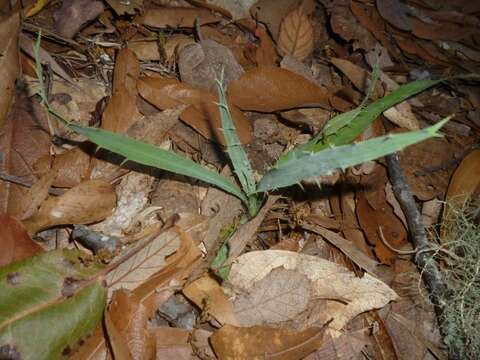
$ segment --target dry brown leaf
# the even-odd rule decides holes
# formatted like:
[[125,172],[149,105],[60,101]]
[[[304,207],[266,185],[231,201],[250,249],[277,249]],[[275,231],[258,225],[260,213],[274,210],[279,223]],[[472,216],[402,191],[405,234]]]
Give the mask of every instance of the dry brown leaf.
[[146,61],[160,61],[160,55],[158,41],[129,41],[127,44],[128,48],[133,51],[139,60]]
[[280,30],[280,25],[283,19],[292,11],[299,6],[301,0],[259,0],[251,7],[250,11],[253,18],[266,25],[269,31],[275,40],[277,41]]
[[[131,354],[131,359],[138,360],[151,359],[154,353],[154,339],[149,331],[148,324],[149,317],[145,305],[141,303],[135,294],[125,289],[117,290],[113,293],[111,302],[106,313],[110,321],[114,326],[120,336],[120,341],[123,341],[123,346],[126,346],[126,349],[121,349],[122,344],[116,344],[120,351],[125,354]],[[107,331],[111,344],[112,342],[111,332],[107,322]],[[115,359],[117,359],[117,354],[112,343],[114,349]]]
[[[345,75],[354,85],[357,89],[365,93],[366,93],[371,80],[370,74],[365,70],[359,66],[354,64],[350,61],[338,58],[331,58],[330,60],[336,67],[342,71]],[[383,94],[383,90],[380,84],[377,81],[372,97],[373,100],[380,98]]]
[[136,10],[142,10],[143,8],[143,0],[131,0],[127,1],[117,0],[106,0],[107,3],[112,7],[116,14],[121,16],[126,14],[130,15],[134,15],[136,14]]
[[[6,173],[22,177],[33,182],[37,180],[34,174],[33,168],[35,163],[41,158],[50,156],[50,139],[45,111],[34,98],[28,98],[22,95],[18,95],[6,121],[0,132],[0,151],[2,158],[0,170]],[[0,205],[3,212],[16,214],[20,211],[18,207],[20,204],[17,200],[21,198],[28,190],[24,187],[8,182],[2,181],[0,184]]]
[[281,23],[279,37],[277,41],[278,48],[281,55],[290,55],[301,61],[308,57],[312,53],[314,41],[313,36],[313,27],[309,19],[301,8],[297,8],[288,14]]
[[102,115],[102,129],[123,134],[131,125],[140,120],[142,116],[137,108],[136,101],[136,94],[132,95],[127,89],[126,87],[118,87],[118,91],[113,94]]
[[3,96],[0,96],[0,128],[3,127],[9,109],[12,103],[15,90],[15,82],[20,70],[20,66],[18,48],[18,37],[20,26],[19,14],[15,13],[9,17],[0,20],[0,32],[2,35],[0,42],[0,70],[1,88],[0,92]]
[[221,19],[208,10],[199,8],[184,8],[180,7],[170,8],[164,7],[166,8],[156,8],[146,9],[144,14],[138,21],[144,25],[160,28],[193,28],[196,17],[200,19],[199,24],[200,25],[219,22]]
[[125,339],[117,328],[110,314],[106,312],[104,317],[105,327],[108,335],[109,343],[111,347],[113,355],[116,360],[133,360],[132,356],[125,340]]
[[277,54],[275,49],[275,45],[272,40],[270,36],[263,25],[259,25],[255,31],[255,35],[259,40],[259,45],[256,50],[255,59],[257,66],[277,66]]
[[5,214],[0,214],[0,246],[2,250],[0,253],[0,268],[13,262],[25,259],[43,251],[42,247],[33,241],[22,224],[13,217]]
[[397,28],[401,30],[407,31],[411,31],[413,27],[412,18],[407,15],[408,8],[404,3],[399,0],[377,0],[376,3],[377,8],[382,17]]
[[62,195],[57,197],[51,197],[44,202],[36,214],[23,222],[29,233],[34,234],[41,230],[54,226],[72,224],[87,224],[97,222],[110,215],[116,204],[116,197],[114,189],[109,183],[99,180],[85,181],[69,190]]
[[62,2],[62,6],[54,13],[55,24],[57,33],[61,36],[69,39],[73,38],[80,29],[87,23],[97,18],[104,10],[104,5],[102,1],[82,0],[69,0]]
[[[138,89],[141,96],[148,101],[160,109],[176,108],[180,105],[190,105],[181,115],[181,119],[196,130],[206,138],[218,141],[224,145],[224,138],[221,129],[221,121],[217,103],[217,98],[214,94],[196,89],[192,87],[172,79],[148,77],[141,77],[138,82]],[[246,144],[250,141],[252,134],[252,128],[250,122],[240,110],[230,104],[230,110],[237,133],[241,142]]]
[[287,70],[276,67],[259,67],[247,72],[237,80],[231,83],[227,90],[229,100],[241,109],[246,110],[266,112],[271,112],[290,109],[295,107],[318,106],[316,107],[330,108],[329,101],[329,94],[326,88],[318,86],[299,75]]
[[36,213],[38,209],[41,204],[48,196],[50,187],[51,187],[57,175],[57,171],[54,169],[52,169],[44,175],[37,181],[35,182],[24,196],[16,200],[20,203],[19,206],[20,212],[12,215],[16,216],[19,220],[23,220],[27,219]]
[[308,279],[305,275],[298,272],[281,268],[273,269],[273,270],[262,279],[256,282],[252,287],[248,289],[248,293],[240,293],[233,301],[233,306],[241,326],[249,326],[279,323],[295,319],[296,316],[306,309],[310,301],[310,283]]
[[[184,254],[195,249],[184,249],[179,252],[179,248],[182,244],[181,238],[175,229],[170,229],[162,233],[149,243],[133,256],[123,262],[107,275],[106,279],[108,284],[110,293],[114,290],[122,288],[132,290],[145,285],[147,280],[153,275],[161,272],[172,260],[173,256],[167,259],[168,256],[177,253]],[[189,234],[206,231],[205,227],[206,219],[198,215],[188,214],[184,214],[178,222],[178,227],[183,229],[183,231]],[[144,296],[136,292],[142,302]],[[193,244],[187,244],[190,246],[196,246]],[[137,246],[142,246],[142,243]]]
[[369,337],[370,335],[368,330],[362,329],[361,330],[344,332],[337,338],[332,339],[331,337],[325,335],[323,346],[314,353],[306,357],[304,360],[354,360],[361,359],[365,350],[366,346],[370,345]]
[[265,326],[243,327],[238,327],[227,325],[214,333],[210,339],[216,353],[220,360],[257,360],[268,359],[291,360],[301,359],[321,347],[323,342],[324,328],[320,327],[312,327],[302,331],[296,331],[279,328],[273,328]]
[[305,328],[317,322],[324,323],[333,318],[332,322],[329,326],[329,332],[335,337],[339,336],[339,331],[353,318],[362,312],[383,307],[389,302],[398,298],[397,294],[385,284],[367,273],[361,278],[357,278],[354,273],[339,265],[317,257],[287,251],[273,250],[247,252],[237,258],[230,271],[229,281],[236,291],[250,292],[256,284],[274,270],[282,267],[288,270],[297,272],[307,277],[310,284],[310,293],[311,299],[325,299],[321,312],[314,310],[313,304],[305,305],[305,311],[294,319],[294,326]]
[[198,6],[203,6],[219,12],[228,16],[232,18],[232,20],[237,20],[249,17],[249,10],[252,5],[257,1],[255,0],[190,0],[190,2]]
[[205,275],[184,287],[183,293],[186,297],[197,305],[202,310],[202,314],[207,319],[212,316],[222,325],[229,324],[238,326],[239,324],[232,307],[221,287],[216,280],[209,276]]
[[[196,41],[192,37],[182,34],[174,34],[167,38],[165,43],[163,46],[163,52],[165,59],[168,64],[172,64],[176,61],[176,57],[179,51],[180,51],[187,45],[194,43]],[[202,35],[203,33],[203,28],[202,29]]]
[[255,218],[246,223],[241,225],[234,234],[229,240],[229,255],[228,262],[233,261],[236,257],[242,253],[246,246],[252,239],[257,232],[258,228],[263,221],[266,215],[271,208],[279,198],[279,196],[269,196],[265,204],[262,208],[257,214]]
[[[53,186],[70,188],[79,184],[83,181],[87,179],[90,165],[90,155],[79,147],[75,147],[59,155],[56,155],[51,168],[58,170],[58,174],[53,183]],[[34,165],[37,166],[38,163]]]
[[112,93],[115,93],[126,88],[130,94],[135,95],[137,94],[137,81],[140,75],[140,64],[134,52],[128,48],[124,48],[119,51],[116,58],[114,70],[113,79]]
[[192,330],[178,328],[166,327],[157,327],[152,330],[153,336],[155,340],[156,348],[155,358],[159,360],[168,359],[188,360],[195,359],[190,341],[192,334]]
[[234,56],[232,51],[227,47],[213,40],[207,39],[196,43],[185,46],[182,50],[178,52],[178,67],[182,82],[193,86],[199,89],[203,89],[210,92],[216,92],[217,88],[217,79],[220,79],[223,73],[223,84],[226,88],[233,81],[239,78],[244,72],[243,68],[239,65]]

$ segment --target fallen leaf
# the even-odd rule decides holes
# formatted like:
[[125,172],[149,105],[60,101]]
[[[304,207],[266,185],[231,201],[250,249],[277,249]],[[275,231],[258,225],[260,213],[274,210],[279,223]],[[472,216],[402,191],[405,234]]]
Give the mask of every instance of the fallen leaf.
[[313,327],[300,331],[296,331],[279,328],[273,328],[265,326],[243,327],[238,327],[227,325],[214,333],[210,339],[214,349],[220,360],[232,359],[243,360],[257,360],[266,359],[293,360],[301,359],[321,347],[323,342],[324,328],[320,327]]
[[219,22],[222,18],[217,17],[210,11],[205,9],[177,7],[171,8],[163,7],[165,8],[154,8],[146,9],[144,15],[137,21],[144,25],[160,28],[193,28],[194,26],[195,19],[199,18],[199,25],[202,25]]
[[54,14],[55,24],[57,32],[59,35],[69,39],[73,38],[80,29],[87,23],[97,18],[104,10],[104,6],[101,1],[81,0],[64,0],[61,7]]
[[[45,111],[36,100],[19,94],[0,133],[0,151],[2,159],[1,166],[1,170],[5,173],[21,177],[33,182],[37,180],[33,170],[35,162],[44,157],[50,157],[50,138]],[[28,190],[24,187],[8,182],[2,181],[0,184],[0,205],[3,212],[17,214],[22,210],[17,207],[21,204],[16,200],[21,198]]]
[[307,16],[300,7],[289,13],[283,20],[280,27],[280,31],[277,43],[279,51],[281,55],[290,55],[301,61],[308,57],[312,53],[314,41],[313,36],[313,27]]
[[190,360],[195,358],[192,347],[190,343],[192,334],[192,330],[178,328],[166,327],[157,327],[152,330],[153,336],[156,342],[156,359],[162,360],[163,359]]
[[102,117],[102,129],[119,133],[123,133],[134,123],[140,120],[142,116],[137,108],[136,101],[136,94],[132,95],[127,89],[126,87],[119,87],[117,91],[113,94],[104,111]]
[[85,181],[69,190],[62,195],[57,197],[51,197],[44,202],[36,214],[23,222],[29,233],[34,234],[41,230],[54,226],[70,224],[87,224],[97,222],[109,216],[116,204],[116,197],[114,189],[108,182],[98,180]]
[[224,87],[228,87],[231,82],[239,78],[244,72],[243,68],[237,62],[231,50],[227,47],[212,40],[207,39],[196,43],[184,46],[182,50],[178,52],[178,68],[182,82],[193,86],[199,89],[203,89],[210,92],[216,92],[218,79],[222,78]]
[[269,112],[284,110],[299,107],[314,106],[326,108],[330,108],[329,101],[329,95],[328,90],[309,81],[303,77],[290,71],[276,67],[259,67],[247,72],[237,80],[232,82],[227,89],[228,99],[242,110]]
[[277,40],[280,30],[280,25],[282,21],[289,13],[297,8],[301,2],[301,0],[259,0],[251,7],[250,12],[253,18],[266,25],[274,40]]
[[2,95],[0,98],[0,127],[3,127],[7,116],[8,111],[13,101],[13,97],[15,89],[15,80],[19,74],[20,68],[18,49],[18,37],[20,26],[20,20],[17,12],[9,17],[1,20],[0,27],[0,33],[3,35],[0,41],[0,52],[1,56],[0,61],[0,72],[1,86],[0,91]]
[[[58,174],[53,183],[54,186],[59,187],[70,188],[75,186],[87,179],[89,173],[90,159],[90,155],[79,147],[76,147],[56,156],[53,161],[52,168],[57,170]],[[35,165],[35,169],[38,163],[38,161]]]
[[[134,293],[124,289],[120,289],[115,291],[112,296],[111,302],[106,313],[121,337],[119,338],[128,349],[122,349],[122,353],[126,353],[131,354],[131,359],[138,360],[147,359],[151,359],[154,352],[154,339],[151,334],[148,327],[148,322],[149,318],[147,310]],[[107,332],[111,340],[111,333],[107,324]],[[114,350],[115,360],[118,356]],[[122,344],[118,344],[120,348]]]
[[129,41],[127,44],[128,48],[133,51],[139,60],[144,61],[158,61],[161,59],[159,50],[159,46],[157,41]]
[[[92,332],[102,317],[106,299],[106,290],[95,276],[99,273],[100,266],[91,263],[86,267],[80,251],[63,249],[43,253],[27,259],[13,263],[0,269],[0,349],[23,359],[50,359],[61,358],[65,348],[74,348],[80,339]],[[25,336],[29,331],[36,336]]]
[[413,27],[412,20],[407,14],[408,10],[407,6],[402,2],[398,0],[376,0],[376,5],[378,10],[382,17],[397,28],[401,30],[407,31],[411,31]]
[[133,359],[128,347],[123,336],[122,335],[111,318],[110,314],[107,312],[104,317],[105,328],[108,334],[109,341],[114,358],[118,360],[131,360]]
[[116,93],[120,91],[125,89],[131,94],[136,96],[138,92],[137,89],[137,81],[140,76],[140,64],[135,53],[131,50],[127,48],[122,48],[118,53],[116,57],[115,65],[114,69],[113,78],[112,93]]
[[141,11],[143,8],[143,0],[130,0],[126,1],[118,0],[106,0],[106,1],[115,12],[116,14],[120,16],[125,15],[135,15],[137,10]]
[[183,288],[183,293],[187,298],[198,306],[202,310],[202,314],[208,318],[212,316],[222,325],[228,324],[233,325],[239,325],[232,306],[228,300],[220,285],[210,276],[206,275],[189,284]]
[[255,0],[192,0],[191,2],[198,6],[204,6],[211,9],[222,13],[232,18],[233,21],[249,17],[249,10],[252,5],[257,1]]
[[[143,77],[139,79],[138,88],[140,95],[149,102],[153,104],[160,109],[174,108],[183,104],[190,105],[181,115],[181,119],[208,139],[213,139],[225,145],[221,125],[220,114],[216,102],[218,101],[217,96],[211,93],[199,90],[173,79],[169,79],[153,77]],[[250,141],[252,134],[252,128],[250,122],[238,108],[230,104],[230,110],[237,133],[240,140],[244,144]]]
[[275,49],[275,45],[272,40],[270,36],[263,25],[261,25],[256,28],[255,32],[255,36],[259,39],[259,45],[256,50],[255,59],[257,66],[277,66],[277,54]]
[[237,258],[233,264],[230,272],[229,281],[237,291],[250,292],[256,283],[263,279],[276,268],[283,268],[287,270],[297,272],[307,277],[310,283],[310,293],[311,299],[324,299],[325,304],[321,313],[308,311],[310,304],[305,306],[306,313],[296,317],[295,324],[302,327],[307,327],[316,322],[324,323],[333,318],[332,323],[328,326],[334,330],[332,334],[336,337],[340,334],[335,331],[340,331],[352,318],[365,311],[380,308],[398,297],[395,292],[382,282],[367,273],[361,278],[357,278],[354,274],[345,268],[333,263],[317,257],[279,250],[267,250],[263,251],[255,251],[244,254]]
[[310,283],[308,279],[305,275],[298,272],[281,268],[274,269],[261,280],[257,281],[248,291],[237,295],[233,301],[233,305],[236,315],[240,322],[238,325],[249,326],[278,323],[295,319],[297,315],[304,311],[311,300],[310,293]]
[[[161,271],[166,268],[168,264],[174,263],[172,254],[177,253],[185,255],[185,253],[195,249],[179,249],[182,244],[182,240],[175,229],[171,229],[161,233],[152,240],[150,239],[146,247],[142,247],[141,242],[138,246],[142,248],[133,256],[124,261],[108,274],[106,278],[110,293],[114,290],[122,288],[132,290],[141,286],[145,287],[152,286],[152,283],[148,285],[147,279],[151,279],[152,275],[158,274],[163,275]],[[185,214],[177,224],[188,234],[192,234],[196,232],[202,232],[205,225],[205,218],[191,214]],[[139,296],[140,301],[144,300],[143,292],[147,290],[137,290],[136,295]],[[195,246],[192,244],[187,244],[183,241],[183,246]],[[154,282],[156,288],[156,283]]]
[[28,258],[44,251],[42,247],[31,239],[23,225],[13,217],[5,214],[0,214],[0,226],[2,230],[0,233],[0,245],[2,249],[0,253],[0,268],[14,262]]
[[[190,36],[182,34],[174,34],[167,38],[165,44],[163,44],[163,52],[165,59],[168,64],[174,64],[176,60],[177,54],[187,45],[195,43],[195,40]],[[204,28],[201,29],[204,30]]]

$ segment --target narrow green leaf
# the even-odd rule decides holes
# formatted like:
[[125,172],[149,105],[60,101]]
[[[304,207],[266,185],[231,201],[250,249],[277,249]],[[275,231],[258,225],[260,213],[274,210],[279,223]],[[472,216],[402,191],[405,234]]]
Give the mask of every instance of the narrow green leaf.
[[57,250],[38,255],[0,268],[0,354],[12,354],[11,358],[43,360],[61,358],[64,351],[75,346],[78,341],[94,330],[101,319],[106,302],[106,290],[94,276],[101,269],[97,266],[85,267],[79,259],[81,253],[76,250]]
[[449,116],[433,126],[417,131],[400,134],[384,136],[353,144],[340,146],[331,148],[318,152],[306,154],[297,159],[283,162],[283,163],[265,174],[258,186],[258,191],[263,192],[295,184],[307,178],[331,174],[335,170],[357,165],[367,161],[376,159],[400,150],[408,146],[432,137],[441,136],[436,132],[449,120]]
[[247,199],[238,186],[237,186],[221,175],[213,171],[199,165],[191,160],[187,159],[172,152],[161,149],[153,145],[139,141],[129,137],[119,134],[100,129],[85,127],[70,123],[68,125],[70,129],[84,136],[89,140],[102,148],[123,156],[130,161],[145,165],[154,167],[198,179],[218,187],[238,197],[247,204]]
[[222,129],[227,146],[227,151],[238,179],[244,191],[248,195],[254,193],[256,188],[256,184],[253,171],[247,155],[243,148],[239,139],[228,107],[222,82],[223,78],[217,81],[217,86],[219,98],[219,109],[221,117]]

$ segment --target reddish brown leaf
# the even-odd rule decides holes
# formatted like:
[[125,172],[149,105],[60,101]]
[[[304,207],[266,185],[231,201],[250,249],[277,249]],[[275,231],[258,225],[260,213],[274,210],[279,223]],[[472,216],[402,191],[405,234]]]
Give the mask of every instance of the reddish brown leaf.
[[163,360],[171,359],[186,360],[194,359],[193,350],[190,341],[192,335],[192,331],[186,329],[166,327],[155,328],[152,332],[156,342],[156,359]]
[[[190,105],[181,115],[181,119],[208,139],[212,139],[224,144],[224,140],[221,128],[221,121],[217,103],[218,99],[214,94],[204,91],[199,90],[173,79],[159,78],[155,77],[143,77],[138,82],[138,89],[141,96],[160,109],[174,108],[180,105]],[[239,138],[242,143],[248,143],[252,135],[252,129],[249,121],[237,107],[230,105],[230,110]]]
[[[29,98],[23,95],[18,95],[0,134],[0,152],[2,159],[0,166],[0,170],[6,173],[22,177],[33,182],[37,179],[34,175],[34,164],[41,158],[50,156],[50,139],[47,122],[44,109],[38,103],[34,98]],[[2,181],[0,184],[0,206],[1,210],[8,213],[15,214],[20,212],[18,199],[29,190],[28,189],[12,183]]]
[[260,43],[256,51],[255,55],[255,59],[258,66],[277,66],[277,54],[275,49],[275,45],[272,40],[270,36],[263,25],[259,25],[255,31],[255,36],[259,38]]
[[20,70],[19,64],[18,41],[18,37],[20,25],[19,14],[15,13],[9,17],[1,20],[0,25],[0,32],[2,36],[0,40],[0,73],[1,85],[0,92],[3,96],[0,96],[0,127],[4,124],[7,114],[12,102],[15,89],[15,82]]
[[0,253],[0,267],[10,264],[12,262],[24,259],[32,256],[43,251],[42,247],[33,241],[22,224],[14,218],[5,214],[0,214],[0,246],[2,250]]
[[144,16],[137,20],[144,25],[161,28],[169,27],[172,28],[193,28],[196,17],[200,19],[200,25],[219,22],[221,19],[208,10],[199,8],[184,8],[180,7],[168,8],[158,8],[146,9]]
[[136,56],[134,52],[126,48],[124,48],[118,52],[115,63],[113,78],[113,86],[112,93],[115,93],[121,90],[126,89],[130,94],[137,95],[136,83],[140,75],[140,65]]
[[30,235],[42,230],[54,226],[69,224],[86,224],[100,221],[110,215],[116,204],[116,195],[114,189],[109,183],[99,180],[88,180],[69,190],[59,197],[51,197],[43,203],[38,212],[32,217],[23,222]]
[[259,67],[245,73],[242,77],[230,84],[227,90],[229,100],[241,109],[254,111],[269,112],[284,110],[297,107],[304,107],[308,105],[316,105],[321,107],[330,108],[329,103],[329,94],[327,90],[309,81],[305,78],[288,70],[276,67]]
[[294,331],[281,328],[275,328],[264,326],[242,327],[238,327],[227,325],[214,333],[210,339],[216,353],[221,360],[228,359],[235,359],[240,360],[273,358],[281,360],[294,360],[301,359],[322,346],[323,338],[324,328],[314,327],[301,331]]
[[290,55],[301,61],[308,57],[313,50],[313,27],[307,15],[303,12],[301,8],[297,8],[288,14],[281,23],[279,37],[277,42],[279,51],[282,55]]

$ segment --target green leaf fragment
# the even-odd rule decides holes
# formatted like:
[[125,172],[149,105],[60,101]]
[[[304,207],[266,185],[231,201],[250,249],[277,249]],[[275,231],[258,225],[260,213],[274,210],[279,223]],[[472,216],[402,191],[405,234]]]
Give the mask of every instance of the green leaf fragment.
[[81,253],[76,250],[57,250],[38,255],[0,268],[0,351],[16,354],[22,359],[60,359],[65,351],[72,348],[84,337],[94,330],[102,317],[107,295],[106,289],[93,277],[101,268],[92,264],[86,268],[79,259]]
[[414,144],[432,137],[441,136],[436,132],[449,120],[449,116],[433,126],[417,131],[399,134],[384,136],[353,144],[339,146],[313,153],[308,153],[299,158],[284,162],[280,165],[265,174],[258,186],[258,191],[263,192],[295,184],[307,178],[331,174],[334,170],[343,169],[396,152],[410,145]]

